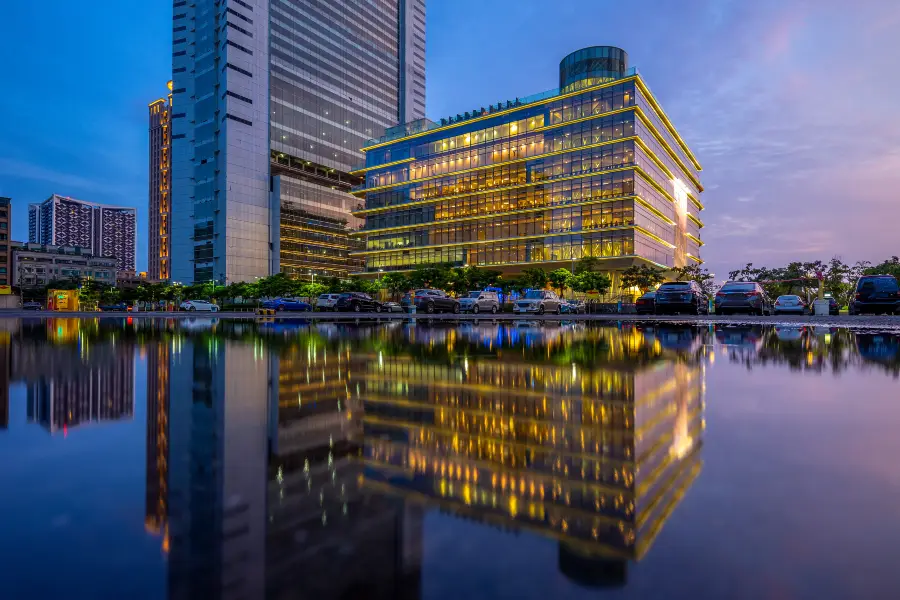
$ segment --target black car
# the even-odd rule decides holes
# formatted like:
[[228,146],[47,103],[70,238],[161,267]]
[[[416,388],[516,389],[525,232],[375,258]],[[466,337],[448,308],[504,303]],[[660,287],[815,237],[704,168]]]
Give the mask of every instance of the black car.
[[854,299],[850,304],[850,314],[875,313],[900,313],[900,287],[896,278],[890,275],[862,276],[857,282]]
[[635,310],[637,314],[653,314],[655,311],[655,303],[656,291],[649,291],[640,296],[635,302]]
[[99,308],[102,312],[127,312],[128,308],[127,304],[123,302],[120,303],[100,305]]
[[22,306],[23,310],[28,310],[41,311],[43,307],[39,302],[33,301],[28,302],[24,302]]
[[335,311],[365,312],[370,311],[381,312],[382,308],[381,304],[373,299],[368,294],[356,292],[341,293],[335,304]]
[[708,302],[705,294],[697,283],[693,281],[668,282],[663,284],[656,290],[655,303],[655,314],[668,314],[683,313],[699,315],[708,313]]
[[429,289],[414,290],[413,295],[407,294],[401,299],[401,305],[407,310],[414,304],[416,310],[428,313],[445,312],[460,313],[461,309],[459,301],[449,296],[442,290]]
[[774,305],[759,283],[742,281],[728,281],[715,293],[714,304],[716,314],[727,314],[739,312],[745,312],[752,315],[768,315],[773,313]]

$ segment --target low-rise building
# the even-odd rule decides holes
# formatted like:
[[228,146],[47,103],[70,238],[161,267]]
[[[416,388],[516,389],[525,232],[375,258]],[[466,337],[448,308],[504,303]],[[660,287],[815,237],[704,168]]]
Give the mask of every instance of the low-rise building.
[[12,285],[22,287],[36,287],[45,286],[55,280],[94,280],[112,285],[116,282],[116,258],[95,256],[87,249],[78,247],[46,245],[31,243],[13,242],[11,249],[11,267]]
[[148,272],[122,271],[117,271],[116,275],[115,286],[120,289],[127,290],[135,290],[141,285],[145,285],[151,283],[160,283],[159,279],[148,277]]

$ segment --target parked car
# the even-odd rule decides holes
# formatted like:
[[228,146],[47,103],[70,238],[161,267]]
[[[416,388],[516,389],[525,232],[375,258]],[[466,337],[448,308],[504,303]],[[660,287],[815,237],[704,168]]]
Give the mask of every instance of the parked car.
[[568,314],[583,314],[586,312],[585,305],[583,301],[573,300],[562,302],[561,307],[561,312]]
[[448,312],[459,313],[461,310],[461,305],[459,301],[450,297],[443,290],[429,289],[414,290],[412,298],[409,293],[405,295],[401,301],[401,305],[407,310],[414,304],[416,310],[428,313],[443,312]]
[[42,305],[38,302],[34,301],[26,302],[22,305],[23,310],[41,311],[43,309]]
[[387,302],[382,304],[382,310],[385,312],[403,312],[404,310],[402,306],[399,303],[391,301],[392,302]]
[[308,303],[302,301],[296,298],[276,298],[271,300],[267,300],[262,303],[262,307],[268,309],[273,309],[280,312],[287,311],[304,312],[312,310],[312,306]]
[[714,304],[716,314],[729,314],[739,312],[745,312],[749,314],[761,315],[772,314],[773,306],[771,301],[760,284],[755,282],[729,281],[720,288],[715,295]]
[[335,310],[339,311],[362,312],[374,311],[375,312],[381,312],[383,306],[367,294],[359,292],[340,293],[335,305]]
[[808,309],[807,303],[799,296],[795,295],[782,295],[777,298],[774,304],[774,315],[785,314],[797,314],[802,315],[807,313]]
[[857,282],[854,299],[850,304],[850,314],[858,315],[864,313],[900,313],[900,287],[896,278],[890,275],[862,276]]
[[835,316],[839,315],[840,311],[840,306],[836,299],[832,296],[826,296],[826,298],[829,302],[829,315]]
[[482,291],[472,291],[459,300],[461,310],[465,312],[472,312],[476,314],[482,312],[489,312],[495,315],[500,309],[500,304],[499,297],[496,292]]
[[698,315],[708,313],[707,299],[705,294],[697,283],[693,281],[664,282],[656,291],[654,314],[665,314],[686,313]]
[[321,311],[328,311],[335,310],[335,306],[340,295],[341,294],[321,294],[317,299],[315,306],[316,310]]
[[560,314],[563,301],[554,292],[545,290],[531,290],[516,302],[513,307],[513,312],[517,314],[528,313],[535,313],[540,314],[551,313]]
[[199,312],[219,312],[219,306],[203,300],[188,300],[181,303],[180,310],[184,311]]
[[637,314],[653,314],[655,311],[655,303],[656,291],[649,291],[640,296],[635,302],[635,310]]
[[129,310],[129,308],[127,304],[123,302],[118,303],[108,304],[99,306],[100,311],[105,312],[125,312]]

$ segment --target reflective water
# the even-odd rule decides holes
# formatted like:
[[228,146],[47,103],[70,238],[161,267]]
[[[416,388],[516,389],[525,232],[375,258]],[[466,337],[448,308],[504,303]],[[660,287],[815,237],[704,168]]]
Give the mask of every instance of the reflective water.
[[896,598],[900,587],[900,392],[900,334],[836,329],[518,322],[267,323],[207,320],[123,320],[0,320],[0,598],[379,598],[430,599],[443,598]]

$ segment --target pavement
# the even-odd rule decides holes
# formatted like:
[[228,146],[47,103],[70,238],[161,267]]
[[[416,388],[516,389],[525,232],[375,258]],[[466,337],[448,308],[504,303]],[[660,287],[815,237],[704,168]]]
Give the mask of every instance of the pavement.
[[900,330],[900,316],[869,315],[809,316],[773,316],[765,317],[735,315],[663,316],[628,314],[606,314],[518,315],[506,313],[491,314],[424,314],[388,313],[280,312],[274,317],[262,317],[250,312],[220,312],[216,313],[194,312],[70,312],[3,310],[0,314],[0,318],[110,318],[202,318],[213,317],[221,319],[268,319],[317,321],[328,321],[353,319],[402,320],[414,317],[419,320],[480,321],[531,321],[652,322],[711,324],[816,326],[825,327],[842,327],[854,329],[869,329]]

